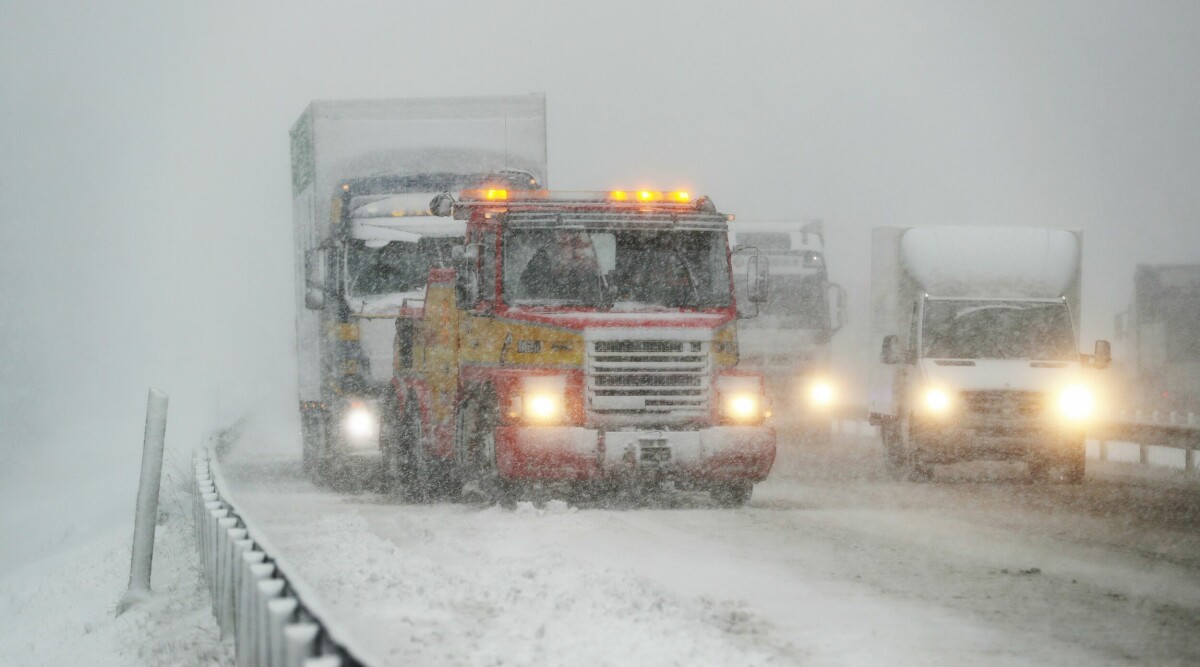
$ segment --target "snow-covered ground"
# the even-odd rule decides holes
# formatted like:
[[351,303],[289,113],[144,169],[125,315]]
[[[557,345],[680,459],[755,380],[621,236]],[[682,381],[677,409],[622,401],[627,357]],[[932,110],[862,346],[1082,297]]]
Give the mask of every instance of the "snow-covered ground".
[[164,481],[156,536],[152,580],[154,595],[117,616],[115,611],[129,581],[132,509],[129,526],[106,531],[11,571],[0,578],[0,665],[86,665],[98,667],[153,666],[232,666],[231,644],[219,640],[207,589],[202,581],[193,540],[188,497],[182,487]]
[[721,510],[700,497],[668,495],[644,507],[571,507],[559,502],[512,511],[447,504],[412,506],[375,494],[346,495],[315,488],[299,478],[294,462],[262,459],[245,443],[224,468],[238,501],[363,643],[395,664],[499,665],[616,664],[752,665],[757,664],[1195,664],[1200,661],[1200,487],[1181,473],[1127,476],[1121,464],[1093,465],[1086,486],[1028,485],[1009,466],[948,467],[933,484],[895,483],[884,478],[872,440],[848,436],[819,451],[789,442],[778,476],[757,488],[750,508]]

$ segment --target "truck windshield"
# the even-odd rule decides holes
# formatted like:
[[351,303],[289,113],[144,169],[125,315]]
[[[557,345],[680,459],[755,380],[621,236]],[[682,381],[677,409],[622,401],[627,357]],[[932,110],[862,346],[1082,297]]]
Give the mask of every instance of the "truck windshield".
[[506,302],[513,305],[571,305],[622,308],[654,307],[675,308],[698,308],[727,306],[731,304],[730,284],[725,235],[717,232],[648,230],[644,231],[512,229],[504,236],[504,292]]
[[[780,275],[773,272],[769,278],[767,301],[760,306],[758,317],[743,320],[739,325],[748,328],[797,329],[829,329],[830,323],[826,276],[822,273],[807,275]],[[736,293],[741,299],[747,294],[745,272],[735,272]],[[775,257],[771,257],[771,268],[775,267]]]
[[393,241],[382,247],[374,248],[368,247],[364,241],[356,240],[348,245],[346,260],[348,294],[352,296],[371,296],[414,291],[422,288],[426,284],[431,261],[444,266],[449,257],[450,239],[422,239],[420,243]]
[[975,359],[994,359],[1069,360],[1078,359],[1074,334],[1068,308],[1065,303],[946,300],[930,300],[925,303],[923,327],[923,356],[930,358]]

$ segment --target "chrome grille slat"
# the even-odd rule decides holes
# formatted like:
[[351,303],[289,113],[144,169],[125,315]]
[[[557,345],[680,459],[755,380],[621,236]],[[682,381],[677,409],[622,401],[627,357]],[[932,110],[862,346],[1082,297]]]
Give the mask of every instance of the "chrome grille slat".
[[626,339],[590,341],[587,347],[587,394],[589,411],[596,415],[632,415],[661,416],[669,418],[693,418],[707,413],[711,381],[711,342],[679,339],[653,340]]

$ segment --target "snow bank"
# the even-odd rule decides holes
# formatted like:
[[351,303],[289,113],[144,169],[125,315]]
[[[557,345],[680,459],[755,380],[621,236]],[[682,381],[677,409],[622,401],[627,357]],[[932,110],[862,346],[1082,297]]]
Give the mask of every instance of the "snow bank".
[[131,527],[107,531],[85,542],[12,571],[0,579],[0,663],[16,665],[86,665],[97,667],[136,665],[233,665],[231,647],[219,641],[206,588],[200,578],[186,501],[190,501],[183,490],[166,487],[170,480],[164,480],[155,545],[152,584],[154,595],[118,617],[114,611],[129,582]]

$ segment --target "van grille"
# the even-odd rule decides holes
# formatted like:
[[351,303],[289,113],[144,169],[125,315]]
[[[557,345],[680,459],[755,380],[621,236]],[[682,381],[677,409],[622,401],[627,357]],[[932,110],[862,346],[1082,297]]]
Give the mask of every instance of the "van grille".
[[711,379],[710,342],[704,341],[653,340],[621,340],[617,341],[591,341],[588,347],[588,399],[590,411],[598,415],[637,415],[683,417],[707,415]]
[[985,417],[1014,419],[1039,417],[1044,413],[1046,405],[1046,397],[1042,392],[1024,391],[966,391],[961,394],[967,411]]

